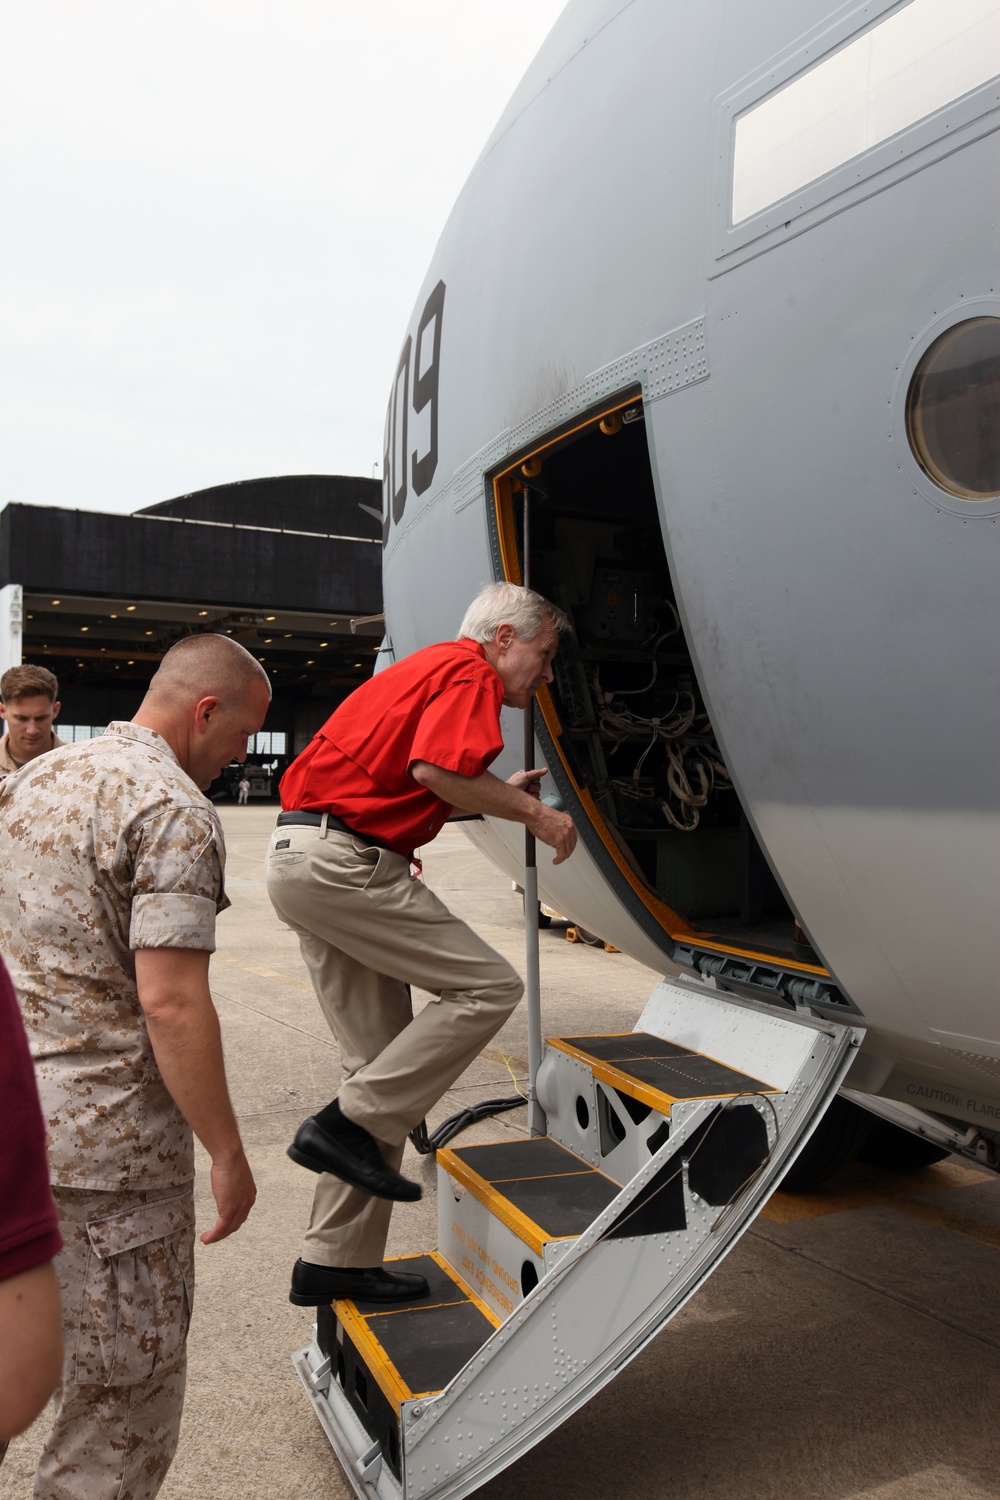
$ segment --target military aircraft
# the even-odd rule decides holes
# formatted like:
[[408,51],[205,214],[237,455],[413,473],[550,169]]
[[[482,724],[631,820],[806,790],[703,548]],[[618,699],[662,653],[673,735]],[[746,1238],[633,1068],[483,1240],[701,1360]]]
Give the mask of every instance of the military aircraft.
[[[591,1396],[692,1294],[782,1175],[812,1155],[812,1176],[850,1157],[878,1115],[886,1160],[956,1149],[996,1169],[1000,1137],[997,519],[1000,514],[1000,311],[997,213],[1000,35],[999,0],[823,1],[575,0],[564,12],[502,115],[444,229],[402,346],[385,420],[384,573],[387,644],[395,658],[450,634],[484,580],[528,581],[566,609],[576,626],[537,705],[536,748],[581,837],[573,858],[554,867],[540,851],[541,898],[662,976],[631,1037],[550,1039],[533,1081],[549,1132],[524,1146],[567,1151],[616,1189],[574,1239],[538,1221],[508,1184],[532,1173],[461,1149],[439,1154],[440,1257],[499,1322],[424,1389],[379,1378],[360,1315],[336,1307],[299,1370],[342,1459],[378,1494],[466,1495]],[[524,855],[508,824],[481,822],[473,837],[517,880]],[[500,775],[525,763],[522,714],[509,712]],[[357,1395],[356,1371],[380,1386],[388,1415],[373,1419]]]

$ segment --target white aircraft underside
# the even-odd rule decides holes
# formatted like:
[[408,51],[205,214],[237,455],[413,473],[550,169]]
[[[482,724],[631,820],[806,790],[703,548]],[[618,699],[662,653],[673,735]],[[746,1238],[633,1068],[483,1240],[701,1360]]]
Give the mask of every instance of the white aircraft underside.
[[[661,973],[700,972],[747,995],[767,993],[868,1028],[850,1085],[990,1131],[1000,1125],[997,533],[1000,364],[997,209],[1000,6],[994,0],[831,6],[823,0],[685,4],[656,0],[579,0],[568,7],[501,118],[449,220],[415,306],[386,419],[384,591],[394,657],[453,634],[470,596],[493,576],[523,580],[522,481],[531,487],[530,581],[574,615],[578,636],[539,706],[539,750],[583,837],[572,859],[556,869],[539,848],[542,900]],[[714,752],[724,767],[689,833],[671,820],[670,747],[685,767]],[[474,836],[516,878],[522,854],[517,829],[483,823]],[[523,763],[521,713],[509,712],[501,776]],[[688,703],[709,719],[670,741]]]

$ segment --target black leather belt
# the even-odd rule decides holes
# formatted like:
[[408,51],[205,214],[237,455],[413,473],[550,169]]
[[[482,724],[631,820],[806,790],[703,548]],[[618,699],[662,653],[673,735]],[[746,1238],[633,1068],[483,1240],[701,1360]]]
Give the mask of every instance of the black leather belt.
[[334,815],[317,811],[291,810],[278,812],[277,827],[296,825],[322,827],[325,818],[327,828],[347,834],[373,847],[388,849],[387,845],[350,827]]

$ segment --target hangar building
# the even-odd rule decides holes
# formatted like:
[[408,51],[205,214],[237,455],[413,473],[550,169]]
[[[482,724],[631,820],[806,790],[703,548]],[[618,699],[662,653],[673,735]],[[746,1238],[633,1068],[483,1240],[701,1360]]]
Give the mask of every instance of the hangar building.
[[58,675],[62,708],[58,725],[63,738],[89,738],[114,718],[131,718],[164,651],[184,635],[206,630],[228,633],[256,654],[272,678],[274,697],[265,725],[248,758],[253,793],[266,796],[272,780],[352,688],[371,674],[383,632],[381,593],[381,483],[373,479],[337,476],[294,476],[248,480],[203,490],[124,515],[8,503],[0,514],[0,670],[22,661],[45,665]]

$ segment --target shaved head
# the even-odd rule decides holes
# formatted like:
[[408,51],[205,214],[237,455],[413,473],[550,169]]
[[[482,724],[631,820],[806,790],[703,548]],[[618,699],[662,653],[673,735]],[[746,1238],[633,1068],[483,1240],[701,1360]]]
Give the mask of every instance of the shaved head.
[[147,689],[147,702],[159,708],[180,707],[208,696],[218,697],[222,705],[229,707],[242,700],[257,686],[265,687],[270,698],[270,681],[262,666],[245,648],[227,636],[207,633],[185,638],[174,645],[163,658]]

